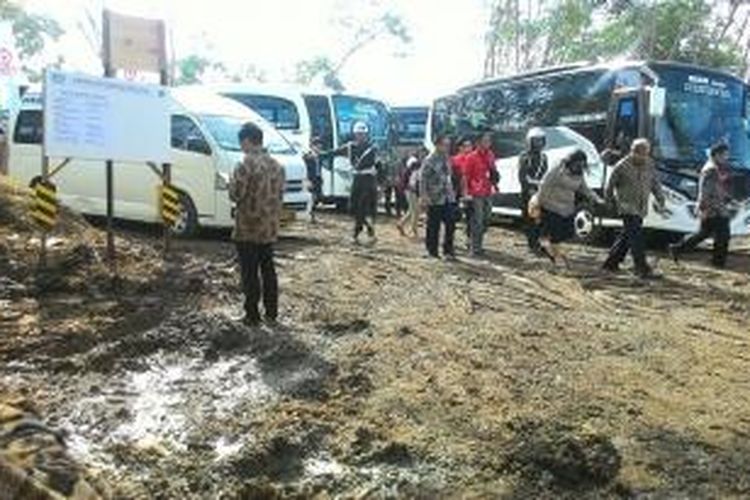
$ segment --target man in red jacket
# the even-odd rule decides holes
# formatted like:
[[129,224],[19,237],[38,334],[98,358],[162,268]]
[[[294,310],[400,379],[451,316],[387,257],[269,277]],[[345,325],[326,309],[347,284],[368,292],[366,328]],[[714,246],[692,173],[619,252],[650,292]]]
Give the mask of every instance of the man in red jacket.
[[491,148],[492,144],[492,132],[484,132],[478,139],[475,150],[469,154],[465,162],[463,179],[464,183],[463,192],[466,200],[470,200],[472,206],[471,231],[471,255],[475,257],[481,257],[484,253],[483,245],[484,237],[490,219],[492,206],[491,199],[496,190],[496,185],[499,179],[495,165],[496,158]]
[[463,201],[463,214],[466,222],[465,231],[468,246],[470,249],[471,233],[471,216],[473,208],[472,203],[466,200],[465,184],[464,179],[467,160],[470,155],[473,151],[474,147],[473,141],[468,137],[461,137],[458,142],[458,149],[456,153],[452,158],[452,164],[454,172],[454,185],[458,191],[457,198],[459,201]]

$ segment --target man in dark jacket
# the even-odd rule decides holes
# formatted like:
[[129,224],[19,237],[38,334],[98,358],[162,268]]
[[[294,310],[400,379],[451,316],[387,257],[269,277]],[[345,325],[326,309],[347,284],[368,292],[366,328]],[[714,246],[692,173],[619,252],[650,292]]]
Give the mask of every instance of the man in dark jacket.
[[355,244],[359,244],[359,237],[365,226],[372,243],[375,241],[375,222],[378,197],[377,174],[378,163],[376,146],[372,145],[369,139],[369,128],[365,122],[356,122],[352,129],[354,140],[331,153],[335,156],[345,156],[349,158],[351,164],[353,178],[350,202],[355,221],[354,233],[353,235]]
[[731,234],[730,230],[731,172],[729,168],[729,147],[725,144],[719,144],[712,147],[709,160],[703,168],[700,175],[698,206],[701,221],[699,232],[686,238],[678,244],[670,246],[670,253],[676,262],[681,254],[692,250],[699,244],[709,237],[713,237],[714,245],[712,263],[717,268],[725,268]]
[[530,130],[527,135],[527,149],[519,157],[518,176],[521,189],[521,206],[523,218],[526,226],[526,234],[529,248],[536,254],[541,253],[540,242],[540,225],[537,221],[529,217],[528,208],[530,199],[537,193],[542,180],[548,169],[548,159],[543,150],[546,144],[546,135],[543,129],[536,127]]
[[632,142],[630,154],[621,160],[615,167],[609,180],[606,191],[606,198],[615,205],[623,219],[623,230],[612,247],[603,269],[610,272],[616,272],[630,250],[635,266],[635,271],[638,276],[645,279],[653,277],[653,272],[646,260],[645,245],[642,228],[644,219],[648,214],[650,197],[652,193],[657,201],[659,212],[664,210],[665,200],[650,153],[650,143],[645,139],[638,139]]

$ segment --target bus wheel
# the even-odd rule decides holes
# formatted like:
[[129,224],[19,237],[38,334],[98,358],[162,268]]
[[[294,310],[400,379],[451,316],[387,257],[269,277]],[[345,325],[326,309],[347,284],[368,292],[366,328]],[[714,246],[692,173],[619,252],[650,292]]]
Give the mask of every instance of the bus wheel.
[[193,202],[188,194],[180,192],[180,215],[172,227],[172,234],[179,238],[187,238],[192,236],[198,231],[198,216],[197,211]]

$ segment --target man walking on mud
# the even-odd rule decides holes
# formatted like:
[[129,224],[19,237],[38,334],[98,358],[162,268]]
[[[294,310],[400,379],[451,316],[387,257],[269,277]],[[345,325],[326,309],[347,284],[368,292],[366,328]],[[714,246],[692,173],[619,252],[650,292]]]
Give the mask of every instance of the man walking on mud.
[[731,187],[731,172],[729,166],[729,147],[725,144],[718,144],[711,149],[710,158],[701,171],[699,187],[698,208],[701,221],[698,233],[688,236],[678,244],[670,246],[670,253],[676,262],[680,255],[695,248],[707,238],[712,237],[714,243],[712,263],[715,268],[724,268],[727,260],[731,235],[730,222]]
[[277,241],[283,204],[283,194],[285,182],[285,175],[283,167],[267,153],[263,146],[263,130],[251,123],[246,123],[237,135],[245,158],[236,168],[229,186],[229,197],[236,205],[235,226],[232,237],[236,243],[241,270],[241,279],[245,300],[244,306],[245,314],[244,322],[249,326],[258,326],[261,321],[259,306],[262,291],[266,322],[272,324],[276,323],[278,316],[278,281],[274,263],[273,244]]
[[377,177],[377,148],[369,142],[369,128],[365,122],[355,122],[352,129],[354,140],[329,154],[348,157],[351,165],[353,178],[350,204],[355,220],[353,239],[357,246],[360,242],[359,238],[363,229],[366,228],[371,243],[375,243],[375,221],[377,209],[378,194]]
[[539,187],[548,169],[548,159],[544,149],[546,145],[546,135],[543,129],[536,127],[529,131],[526,138],[527,148],[519,157],[518,177],[521,188],[521,207],[529,249],[537,255],[543,254],[540,245],[540,236],[541,228],[539,222],[530,217],[528,208],[531,198],[539,191]]
[[645,139],[637,139],[632,144],[630,153],[615,166],[606,189],[606,198],[615,205],[623,220],[623,230],[615,242],[603,267],[605,271],[616,272],[629,251],[632,255],[637,276],[643,279],[653,278],[654,274],[647,262],[643,232],[643,219],[648,215],[650,195],[653,194],[658,205],[657,210],[664,211],[665,198],[650,155],[651,149],[649,141]]

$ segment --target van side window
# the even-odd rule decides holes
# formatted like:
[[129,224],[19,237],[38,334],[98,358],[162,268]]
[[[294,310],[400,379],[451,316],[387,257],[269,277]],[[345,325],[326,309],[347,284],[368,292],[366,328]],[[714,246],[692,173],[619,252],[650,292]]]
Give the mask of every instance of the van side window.
[[176,149],[191,152],[209,155],[211,154],[211,149],[205,137],[193,120],[186,116],[180,115],[173,115],[171,118],[171,146]]
[[43,138],[43,119],[41,110],[24,110],[19,113],[16,123],[14,134],[14,142],[18,144],[42,144]]
[[300,123],[299,114],[295,104],[291,101],[281,98],[270,96],[235,93],[231,93],[226,96],[248,107],[260,115],[275,126],[278,130],[294,130],[300,128]]

